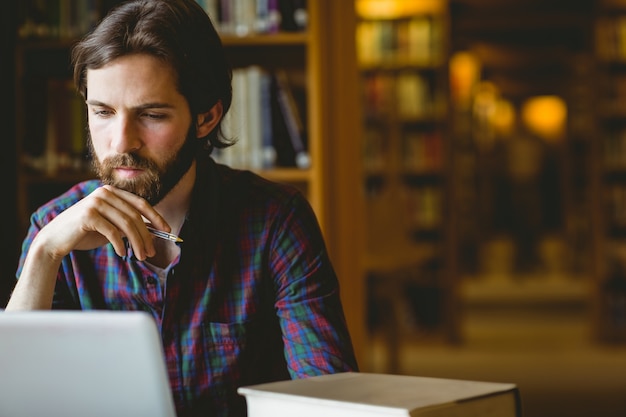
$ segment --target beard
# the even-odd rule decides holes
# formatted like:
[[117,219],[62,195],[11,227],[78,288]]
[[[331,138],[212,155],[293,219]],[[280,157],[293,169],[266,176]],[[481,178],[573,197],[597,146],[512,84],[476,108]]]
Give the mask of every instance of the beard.
[[[145,199],[150,205],[154,206],[164,198],[178,183],[191,166],[195,158],[196,150],[195,130],[192,124],[182,146],[176,152],[169,155],[165,160],[160,163],[133,153],[121,154],[99,161],[94,150],[91,135],[88,136],[88,149],[93,169],[103,183],[132,193]],[[141,175],[131,179],[120,179],[115,177],[114,170],[122,166],[142,170]]]

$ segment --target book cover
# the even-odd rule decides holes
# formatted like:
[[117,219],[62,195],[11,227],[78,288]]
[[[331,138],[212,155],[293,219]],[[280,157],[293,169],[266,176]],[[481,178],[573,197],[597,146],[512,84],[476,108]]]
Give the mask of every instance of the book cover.
[[86,163],[86,142],[87,138],[85,104],[75,89],[73,82],[69,79],[58,79],[52,78],[47,81],[47,91],[46,98],[47,102],[46,119],[45,171],[49,174],[54,174],[58,171],[84,171]]
[[[307,146],[307,132],[296,99],[289,83],[288,77],[285,71],[281,70],[277,70],[274,75],[276,96],[279,111],[284,123],[291,148],[287,154],[293,153],[293,160],[283,165],[294,165],[302,170],[310,167],[311,162]],[[277,149],[280,159],[282,153]]]
[[238,388],[239,394],[245,396],[248,409],[248,417],[285,417],[289,416],[308,417],[318,416],[331,417],[359,417],[392,416],[447,417],[521,417],[520,395],[516,384],[385,374],[345,372],[302,379],[268,383]]
[[267,71],[262,71],[259,84],[259,88],[261,112],[261,168],[266,169],[275,168],[277,161],[277,153],[273,143],[274,135],[274,131],[272,113],[272,97],[271,76]]
[[247,142],[248,146],[247,153],[245,157],[246,166],[256,170],[263,167],[262,143],[263,139],[263,125],[270,121],[263,119],[263,100],[261,88],[262,88],[262,79],[264,75],[264,70],[260,67],[256,65],[252,65],[245,70],[247,87],[246,104],[247,108],[246,112],[247,116],[246,127]]

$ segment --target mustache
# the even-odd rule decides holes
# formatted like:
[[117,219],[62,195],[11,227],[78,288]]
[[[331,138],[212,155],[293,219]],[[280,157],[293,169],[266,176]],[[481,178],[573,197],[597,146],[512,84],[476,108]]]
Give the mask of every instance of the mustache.
[[122,166],[125,167],[141,169],[153,169],[156,167],[154,163],[148,159],[142,157],[136,154],[129,153],[127,154],[122,154],[113,156],[106,159],[102,161],[102,165],[109,168],[120,167]]

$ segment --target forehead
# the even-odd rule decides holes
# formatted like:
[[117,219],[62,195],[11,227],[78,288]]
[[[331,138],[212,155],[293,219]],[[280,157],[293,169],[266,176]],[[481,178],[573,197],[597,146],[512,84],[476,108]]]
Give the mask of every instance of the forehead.
[[88,98],[105,98],[109,96],[152,96],[156,95],[162,98],[182,98],[177,88],[177,79],[174,69],[167,63],[153,56],[146,54],[133,54],[117,58],[98,69],[88,69],[86,75]]

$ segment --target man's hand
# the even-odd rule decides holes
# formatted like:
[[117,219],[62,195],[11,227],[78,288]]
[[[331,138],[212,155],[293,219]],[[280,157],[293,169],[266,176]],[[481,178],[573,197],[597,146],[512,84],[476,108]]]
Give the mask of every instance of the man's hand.
[[159,213],[143,199],[131,193],[107,185],[96,190],[86,197],[60,214],[40,230],[34,239],[27,254],[22,272],[5,310],[40,309],[47,309],[51,308],[57,273],[62,260],[71,250],[89,250],[111,242],[118,256],[125,256],[127,249],[123,238],[128,240],[136,257],[141,260],[155,255],[153,237],[146,228],[146,221],[161,230],[170,231],[170,227]]
[[61,259],[74,249],[85,250],[96,248],[110,242],[119,256],[126,256],[126,247],[123,238],[126,238],[132,247],[135,255],[138,259],[143,260],[147,257],[155,255],[153,237],[148,231],[145,225],[146,220],[160,230],[169,231],[170,227],[156,210],[143,199],[133,194],[106,184],[60,214],[41,230],[35,239],[40,241],[49,251],[49,255],[54,259]]

